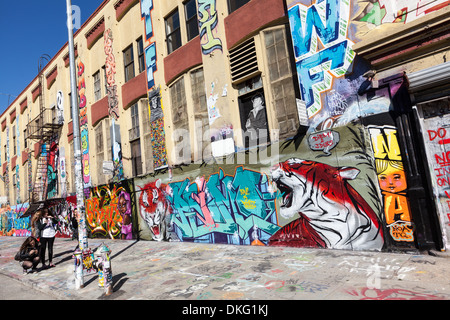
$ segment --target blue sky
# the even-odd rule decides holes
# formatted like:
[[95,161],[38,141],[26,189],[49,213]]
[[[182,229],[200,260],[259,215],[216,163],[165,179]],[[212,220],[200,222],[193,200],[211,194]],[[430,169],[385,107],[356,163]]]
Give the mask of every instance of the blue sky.
[[[8,106],[8,98],[10,104],[37,75],[39,58],[45,53],[53,57],[68,40],[68,34],[66,26],[66,0],[29,0],[15,1],[1,0],[0,9],[0,115]],[[72,4],[81,8],[81,24],[85,22],[104,0],[72,0]]]

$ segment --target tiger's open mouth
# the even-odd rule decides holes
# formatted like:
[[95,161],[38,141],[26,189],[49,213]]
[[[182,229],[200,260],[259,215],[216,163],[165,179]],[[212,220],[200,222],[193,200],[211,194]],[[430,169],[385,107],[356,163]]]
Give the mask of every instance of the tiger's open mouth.
[[280,181],[276,181],[277,187],[281,193],[282,195],[283,200],[281,206],[283,208],[289,208],[292,206],[293,200],[293,189],[288,186]]

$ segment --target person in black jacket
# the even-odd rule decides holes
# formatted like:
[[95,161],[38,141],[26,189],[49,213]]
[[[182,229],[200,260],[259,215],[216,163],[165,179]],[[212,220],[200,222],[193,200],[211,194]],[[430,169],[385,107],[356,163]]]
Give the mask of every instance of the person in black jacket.
[[29,269],[35,270],[37,265],[40,263],[40,244],[38,240],[30,235],[22,244],[16,257],[19,261],[19,262],[23,269],[23,274],[27,274]]
[[[53,254],[53,248],[54,240],[56,235],[56,231],[55,226],[58,222],[57,218],[49,210],[45,208],[43,209],[42,218],[36,222],[37,229],[39,230],[41,247],[40,253],[40,257],[43,269],[50,267],[56,267],[52,262]],[[45,263],[45,254],[48,247],[48,253],[49,263],[47,266]]]

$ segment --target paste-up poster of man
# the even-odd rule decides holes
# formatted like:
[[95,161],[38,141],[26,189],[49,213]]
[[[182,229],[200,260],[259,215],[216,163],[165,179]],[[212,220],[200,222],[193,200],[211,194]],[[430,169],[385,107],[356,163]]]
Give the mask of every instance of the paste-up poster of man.
[[[261,93],[257,93],[251,97],[251,110],[247,114],[245,125],[245,129],[246,133],[250,140],[250,146],[254,146],[268,142],[268,124],[267,119],[266,108],[264,102],[264,98]],[[244,111],[249,109],[244,107]]]
[[149,93],[149,98],[150,118],[150,122],[163,118],[163,112],[161,104],[160,88],[157,88],[150,92]]

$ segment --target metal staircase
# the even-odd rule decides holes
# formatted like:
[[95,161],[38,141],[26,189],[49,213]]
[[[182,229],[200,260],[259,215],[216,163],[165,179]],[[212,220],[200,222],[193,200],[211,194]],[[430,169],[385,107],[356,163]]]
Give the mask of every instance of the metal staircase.
[[[27,125],[25,139],[28,139],[28,146],[39,144],[39,149],[35,148],[35,152],[40,154],[33,154],[37,160],[37,165],[34,174],[34,182],[29,193],[29,199],[30,209],[35,211],[38,207],[43,207],[47,199],[48,181],[48,170],[50,154],[50,149],[53,142],[58,144],[60,133],[62,128],[62,124],[58,122],[56,115],[56,108],[46,108],[44,96],[45,90],[44,84],[45,82],[45,76],[43,72],[44,67],[51,59],[48,55],[44,55],[39,58],[38,73],[40,91],[39,100],[39,115],[30,121]],[[32,161],[31,150],[29,151],[29,161]]]

